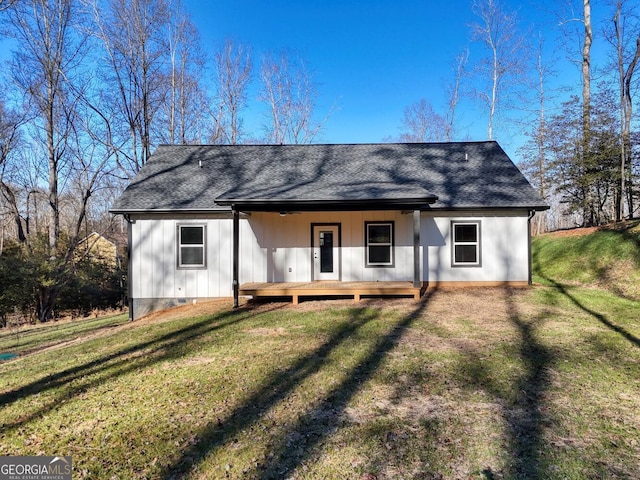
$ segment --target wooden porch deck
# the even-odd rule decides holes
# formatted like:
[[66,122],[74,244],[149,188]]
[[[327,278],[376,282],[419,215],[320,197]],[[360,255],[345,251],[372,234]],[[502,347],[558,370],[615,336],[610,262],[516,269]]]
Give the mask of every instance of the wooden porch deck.
[[291,297],[294,305],[298,305],[300,297],[324,297],[353,296],[354,300],[358,301],[364,296],[409,296],[416,300],[420,299],[426,289],[426,285],[419,287],[414,287],[412,282],[393,281],[389,282],[360,282],[317,281],[311,282],[265,283],[255,282],[240,284],[239,295],[250,295],[255,298],[264,297]]

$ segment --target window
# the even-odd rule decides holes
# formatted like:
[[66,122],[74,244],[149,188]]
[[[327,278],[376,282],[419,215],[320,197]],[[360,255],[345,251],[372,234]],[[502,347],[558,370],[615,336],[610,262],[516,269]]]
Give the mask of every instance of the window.
[[480,222],[452,222],[452,230],[453,240],[452,245],[453,253],[452,251],[453,266],[480,266]]
[[206,230],[204,225],[178,225],[178,267],[184,267],[188,268],[199,267],[205,267],[205,244]]
[[393,266],[393,222],[366,222],[365,225],[366,236],[365,240],[366,248],[366,266],[382,267],[389,266]]

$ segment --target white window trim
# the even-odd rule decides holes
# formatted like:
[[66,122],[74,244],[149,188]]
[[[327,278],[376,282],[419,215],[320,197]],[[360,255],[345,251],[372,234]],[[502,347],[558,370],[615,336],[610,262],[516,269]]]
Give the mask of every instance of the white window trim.
[[[177,225],[177,269],[202,269],[206,268],[207,257],[206,253],[207,237],[207,233],[206,224],[198,223],[190,224],[192,223],[182,223]],[[201,264],[182,264],[182,249],[183,245],[181,242],[182,237],[181,234],[183,227],[200,227],[203,231],[203,242],[201,247],[203,252]],[[195,244],[187,244],[185,245],[192,248],[199,246]]]
[[[365,267],[394,267],[394,227],[394,221],[367,221],[365,224]],[[390,250],[390,262],[369,262],[369,226],[390,226],[390,243],[377,243],[371,244],[377,246],[388,246]]]
[[[463,220],[451,220],[451,239],[452,243],[451,252],[451,261],[453,267],[482,267],[481,250],[481,223],[479,220],[475,221]],[[477,242],[456,242],[455,237],[455,227],[458,225],[475,225],[477,230]],[[476,262],[456,262],[455,251],[457,245],[467,245],[476,246]]]

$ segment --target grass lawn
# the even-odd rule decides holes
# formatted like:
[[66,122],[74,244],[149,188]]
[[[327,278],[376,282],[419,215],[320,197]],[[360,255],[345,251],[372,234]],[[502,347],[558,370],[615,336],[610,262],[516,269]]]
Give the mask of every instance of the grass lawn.
[[640,303],[603,290],[558,284],[522,290],[482,289],[432,292],[420,304],[409,300],[373,301],[369,304],[341,301],[252,305],[232,312],[227,302],[208,304],[209,312],[194,316],[189,308],[131,323],[118,316],[106,324],[91,321],[75,341],[39,344],[36,334],[22,357],[0,364],[0,455],[73,455],[74,478],[290,478],[321,479],[536,478],[638,478],[640,469]]

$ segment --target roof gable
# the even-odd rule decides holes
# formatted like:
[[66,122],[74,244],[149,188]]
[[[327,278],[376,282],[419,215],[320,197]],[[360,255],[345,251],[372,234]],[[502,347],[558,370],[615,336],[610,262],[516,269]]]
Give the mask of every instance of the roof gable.
[[435,209],[468,208],[547,208],[535,191],[498,144],[492,142],[473,142],[390,144],[279,145],[256,145],[160,146],[114,205],[112,212],[153,211],[201,211],[218,210],[233,202],[259,204],[298,202],[309,204],[329,202],[333,204],[358,202],[386,204],[411,199],[425,204],[435,201],[431,207]]

